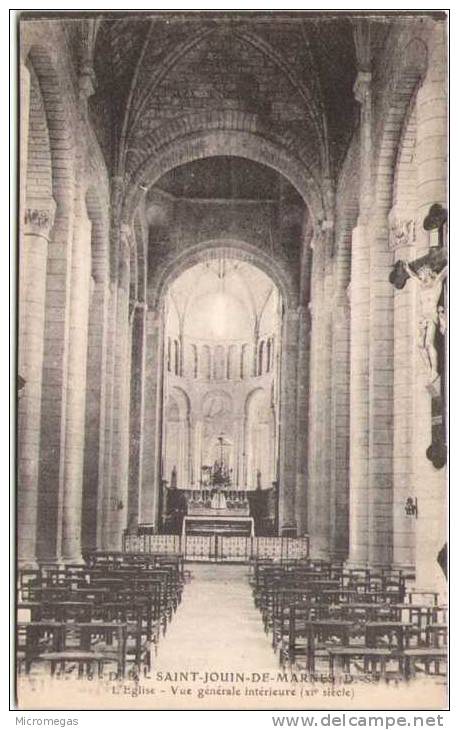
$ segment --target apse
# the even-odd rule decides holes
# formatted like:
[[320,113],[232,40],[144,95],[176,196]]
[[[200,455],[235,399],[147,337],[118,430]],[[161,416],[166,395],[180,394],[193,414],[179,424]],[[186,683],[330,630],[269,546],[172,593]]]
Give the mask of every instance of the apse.
[[163,478],[169,487],[199,490],[207,485],[207,477],[220,460],[228,475],[228,487],[242,491],[271,488],[277,477],[278,429],[278,387],[282,316],[282,303],[279,291],[269,276],[254,265],[227,255],[223,249],[212,252],[212,256],[182,273],[170,286],[166,296],[165,311]]

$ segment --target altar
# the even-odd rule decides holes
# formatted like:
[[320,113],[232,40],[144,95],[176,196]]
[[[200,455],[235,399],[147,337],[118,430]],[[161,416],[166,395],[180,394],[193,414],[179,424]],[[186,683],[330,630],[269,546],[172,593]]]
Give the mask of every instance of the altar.
[[246,517],[250,515],[250,508],[246,493],[242,490],[234,491],[225,491],[218,489],[213,490],[191,490],[187,496],[187,515],[237,517]]
[[182,535],[184,538],[188,536],[202,536],[200,537],[219,535],[238,537],[254,537],[254,518],[247,516],[242,516],[215,514],[208,514],[206,515],[186,515],[183,520]]
[[203,465],[198,483],[179,489],[175,486],[168,487],[167,482],[163,482],[163,508],[162,531],[184,536],[219,536],[251,538],[255,535],[271,535],[274,530],[274,504],[276,496],[275,489],[266,490],[258,489],[247,490],[233,481],[233,472],[225,460],[223,436],[218,438],[221,448],[220,459],[215,460],[214,465]]

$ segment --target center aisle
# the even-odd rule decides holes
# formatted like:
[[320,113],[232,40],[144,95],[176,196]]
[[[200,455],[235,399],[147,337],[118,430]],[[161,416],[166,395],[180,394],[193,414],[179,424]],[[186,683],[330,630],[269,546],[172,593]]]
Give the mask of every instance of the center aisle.
[[192,575],[192,581],[186,584],[181,603],[165,635],[160,642],[155,665],[155,671],[213,671],[220,672],[243,671],[260,672],[277,670],[278,662],[270,644],[269,636],[264,633],[261,615],[255,607],[248,579],[248,566],[195,563],[188,566]]

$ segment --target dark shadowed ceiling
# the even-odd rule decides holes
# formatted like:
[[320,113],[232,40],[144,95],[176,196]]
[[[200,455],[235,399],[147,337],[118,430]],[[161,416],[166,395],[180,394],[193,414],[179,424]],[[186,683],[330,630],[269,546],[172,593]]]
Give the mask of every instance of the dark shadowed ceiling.
[[[90,102],[91,112],[107,162],[114,174],[132,178],[174,123],[200,114],[204,116],[220,112],[245,114],[257,121],[267,138],[279,141],[302,162],[316,179],[336,178],[358,119],[359,109],[352,92],[357,72],[355,36],[355,16],[350,14],[280,13],[123,13],[101,13],[97,18],[93,45],[96,91]],[[376,58],[392,22],[390,16],[380,15],[371,25],[372,54]],[[69,47],[73,45],[74,24],[69,21]]]
[[173,169],[158,181],[157,187],[175,197],[212,199],[228,199],[277,200],[282,193],[283,198],[296,199],[301,205],[301,200],[292,186],[286,181],[280,179],[280,175],[272,169],[260,164],[238,157],[217,156],[191,162]]

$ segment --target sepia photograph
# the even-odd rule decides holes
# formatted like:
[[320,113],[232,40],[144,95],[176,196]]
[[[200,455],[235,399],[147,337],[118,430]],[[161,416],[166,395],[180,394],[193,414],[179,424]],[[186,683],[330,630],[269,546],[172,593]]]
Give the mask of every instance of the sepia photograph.
[[12,245],[17,269],[15,527],[13,680],[16,707],[21,710],[448,710],[448,96],[449,10],[266,10],[16,11],[17,198],[17,241]]

